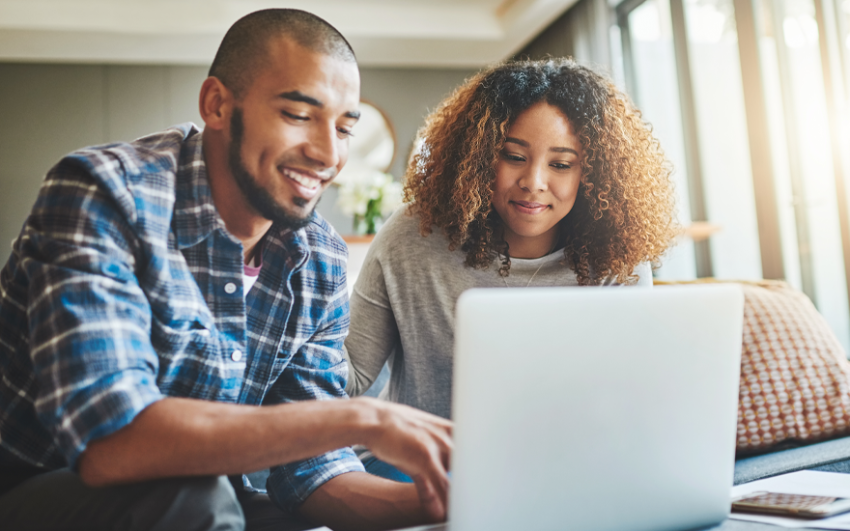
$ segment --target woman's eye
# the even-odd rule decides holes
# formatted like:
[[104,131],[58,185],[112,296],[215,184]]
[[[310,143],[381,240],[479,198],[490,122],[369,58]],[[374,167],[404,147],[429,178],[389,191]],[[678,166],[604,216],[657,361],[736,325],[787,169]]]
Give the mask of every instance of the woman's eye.
[[553,163],[551,166],[557,169],[562,170],[570,169],[572,166],[571,164],[561,163]]
[[525,160],[522,156],[510,153],[503,153],[502,155],[506,160],[511,161],[518,162],[522,162]]

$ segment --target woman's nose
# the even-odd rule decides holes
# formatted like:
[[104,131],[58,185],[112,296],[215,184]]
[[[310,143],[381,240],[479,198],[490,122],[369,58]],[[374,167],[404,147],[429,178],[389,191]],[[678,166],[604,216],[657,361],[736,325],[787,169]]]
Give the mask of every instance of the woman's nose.
[[538,165],[530,165],[522,175],[518,183],[522,189],[531,192],[543,191],[546,189],[545,168]]

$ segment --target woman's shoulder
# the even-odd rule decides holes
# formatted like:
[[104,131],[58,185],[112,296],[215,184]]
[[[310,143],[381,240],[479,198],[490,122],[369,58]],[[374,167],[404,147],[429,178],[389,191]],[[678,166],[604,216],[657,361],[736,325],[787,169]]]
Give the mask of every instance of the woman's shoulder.
[[[641,262],[633,269],[631,275],[636,279],[632,282],[628,283],[628,285],[643,287],[653,287],[653,280],[652,267],[650,262]],[[603,280],[602,285],[618,285],[615,274]]]
[[633,271],[633,275],[637,277],[637,280],[634,285],[644,287],[653,287],[653,281],[652,268],[650,262],[643,262],[638,264]]
[[419,233],[419,226],[420,218],[413,208],[411,204],[405,204],[394,211],[382,226],[378,233],[384,235],[394,235],[407,234],[411,232]]
[[431,233],[423,236],[420,230],[420,217],[409,203],[396,210],[391,216],[390,216],[377,233],[373,242],[377,250],[381,250],[396,256],[403,254],[407,251],[414,251],[439,247],[445,247],[448,252],[448,243],[439,229],[433,228]]

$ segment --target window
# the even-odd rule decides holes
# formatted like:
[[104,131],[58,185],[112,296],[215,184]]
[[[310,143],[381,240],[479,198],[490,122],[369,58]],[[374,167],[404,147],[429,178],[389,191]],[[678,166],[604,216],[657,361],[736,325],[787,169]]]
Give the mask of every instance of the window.
[[[627,77],[627,84],[632,97],[648,122],[652,124],[654,133],[674,167],[674,181],[678,192],[679,218],[683,225],[688,226],[692,219],[689,202],[689,188],[685,149],[683,140],[676,63],[668,0],[645,0],[626,15],[625,24],[630,46],[628,53],[630,62]],[[665,279],[693,279],[697,276],[694,245],[692,241],[682,240],[664,261],[656,276]]]
[[751,168],[737,34],[732,0],[689,0],[684,3],[685,26],[696,118],[696,132],[700,154],[703,187],[708,221],[719,226],[720,230],[710,237],[713,276],[721,278],[740,279],[756,279],[762,277],[762,271]]
[[684,242],[674,250],[658,272],[658,277],[684,279],[707,275],[727,279],[782,278],[807,293],[827,320],[846,349],[850,352],[850,309],[848,305],[848,268],[850,260],[850,157],[841,141],[850,129],[850,33],[850,0],[628,0],[617,5],[617,23],[622,45],[622,64],[612,69],[623,72],[627,87],[674,164],[683,224],[702,220],[721,228],[705,242]]
[[819,43],[819,32],[813,0],[761,0],[763,23],[760,27],[759,46],[772,134],[771,141],[782,228],[782,245],[786,252],[786,279],[812,299],[847,348],[850,343],[850,323],[836,191],[835,173],[832,163],[830,131]]

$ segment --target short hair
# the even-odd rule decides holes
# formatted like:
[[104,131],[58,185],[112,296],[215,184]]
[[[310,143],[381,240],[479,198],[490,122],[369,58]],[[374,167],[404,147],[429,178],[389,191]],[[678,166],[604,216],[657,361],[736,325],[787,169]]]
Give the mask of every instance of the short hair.
[[305,11],[294,9],[266,9],[253,12],[241,18],[232,25],[223,38],[208,74],[217,78],[239,99],[250,86],[254,77],[263,64],[268,52],[268,44],[274,37],[288,37],[304,48],[331,56],[347,62],[357,62],[352,47],[339,31],[322,18]]

